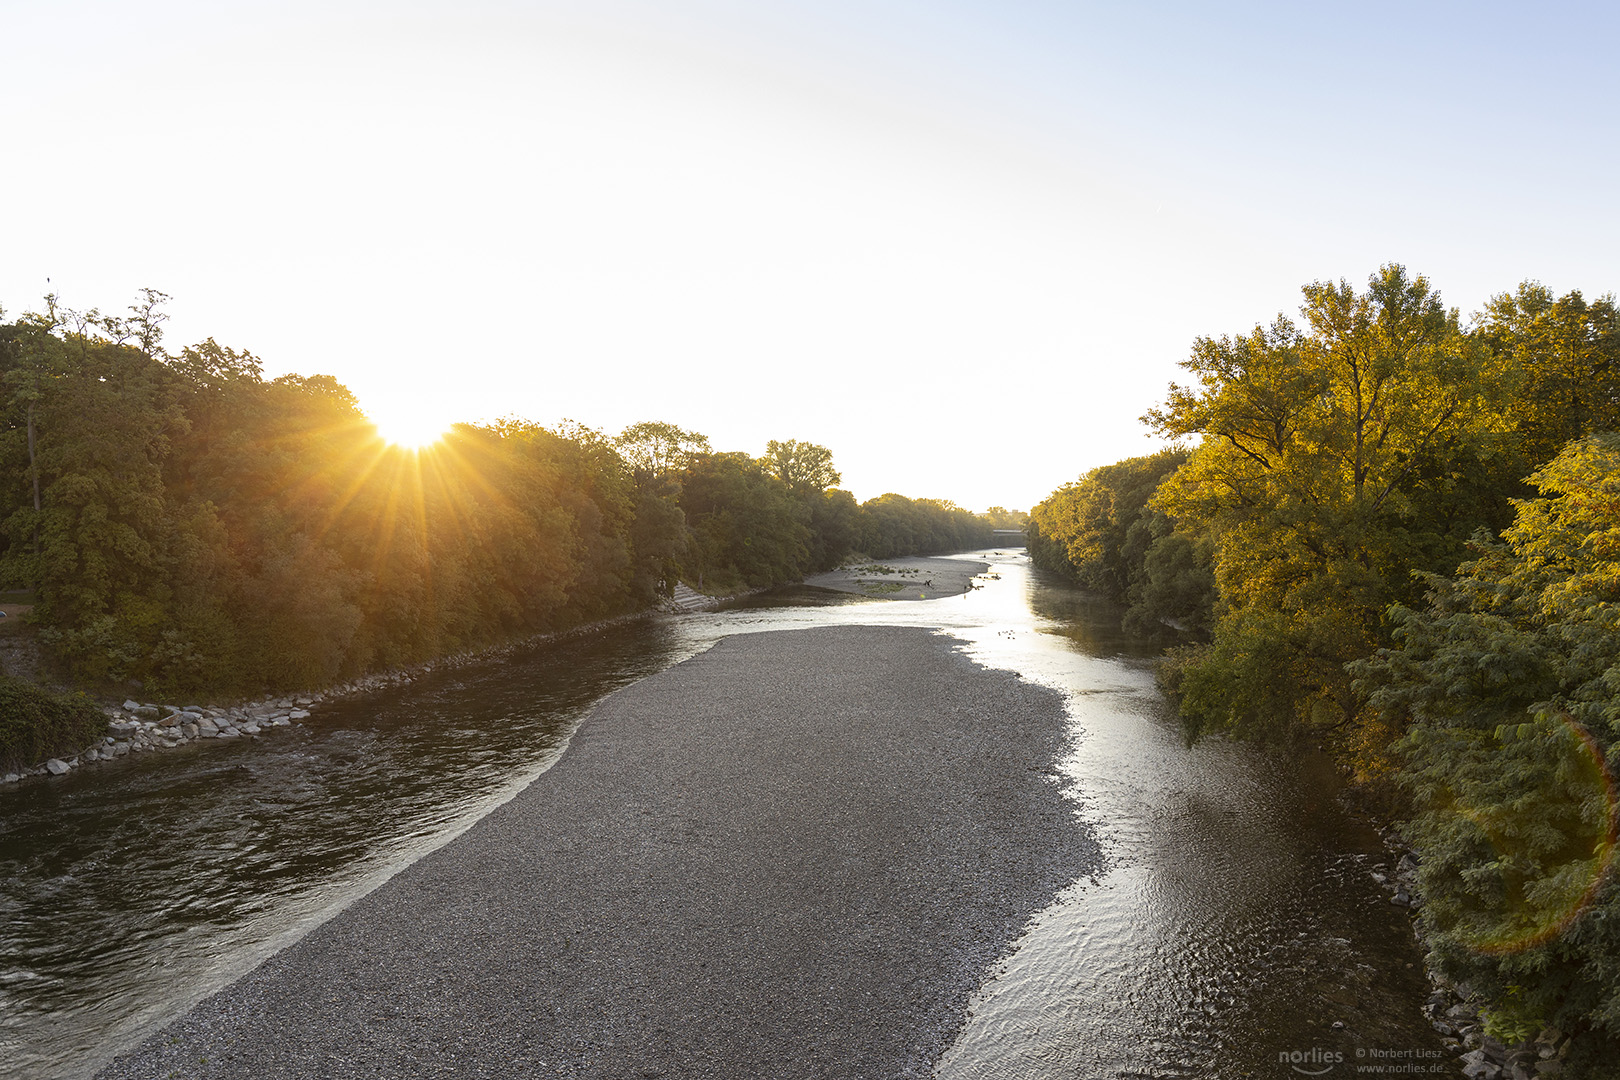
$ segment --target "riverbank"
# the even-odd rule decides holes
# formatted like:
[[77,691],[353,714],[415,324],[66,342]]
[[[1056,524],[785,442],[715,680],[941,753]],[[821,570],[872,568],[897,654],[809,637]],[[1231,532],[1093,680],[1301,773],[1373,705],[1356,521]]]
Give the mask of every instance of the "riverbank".
[[614,693],[592,711],[555,767],[452,843],[434,852],[108,1067],[102,1077],[371,1075],[546,1076],[699,1075],[719,1077],[926,1076],[963,1022],[969,998],[1027,921],[1072,880],[1099,867],[1098,851],[1050,772],[1069,744],[1062,696],[968,661],[946,640],[923,629],[844,626],[730,637],[694,659]]
[[541,644],[600,632],[669,610],[667,604],[569,628],[439,657],[416,665],[369,674],[325,688],[223,705],[159,704],[127,699],[119,706],[106,706],[108,731],[87,747],[53,756],[21,772],[0,773],[0,784],[10,785],[32,777],[45,778],[62,775],[86,765],[139,753],[175,749],[199,740],[256,737],[303,720],[319,705],[410,683],[427,676],[478,663],[496,661]]
[[[652,607],[558,631],[548,632],[432,659],[416,665],[365,675],[330,687],[225,704],[163,704],[126,699],[121,705],[104,707],[109,727],[95,742],[74,751],[62,751],[21,771],[0,773],[0,785],[64,775],[80,767],[142,753],[175,749],[196,741],[217,738],[255,737],[308,718],[312,709],[324,703],[412,683],[418,679],[471,664],[496,661],[536,645],[599,632],[658,614],[680,615],[715,610],[726,603],[767,591],[761,587],[729,595],[700,594],[682,585],[674,596]],[[930,557],[901,557],[882,564],[852,564],[805,579],[804,584],[883,599],[935,599],[980,587],[974,580],[989,569],[989,563]]]
[[[726,595],[700,594],[682,585],[673,599],[664,599],[651,607],[557,631],[545,632],[435,658],[415,665],[365,675],[329,687],[221,705],[161,704],[127,699],[119,706],[104,706],[109,730],[92,744],[74,751],[63,751],[19,772],[0,772],[0,785],[10,785],[27,779],[60,776],[88,764],[126,757],[130,754],[175,749],[200,739],[256,737],[276,727],[295,724],[310,715],[310,710],[322,704],[408,684],[424,677],[470,665],[500,660],[535,646],[599,632],[661,614],[680,615],[715,610],[727,603],[768,591],[768,586]],[[988,563],[965,564],[987,569]]]
[[1369,874],[1395,907],[1409,911],[1414,937],[1423,956],[1423,969],[1432,989],[1422,1011],[1454,1059],[1458,1071],[1470,1080],[1513,1080],[1517,1077],[1548,1077],[1560,1074],[1574,1046],[1570,1034],[1550,1026],[1515,1043],[1505,1043],[1487,1033],[1485,1019],[1488,1002],[1467,985],[1454,982],[1438,969],[1419,914],[1423,906],[1418,872],[1421,856],[1392,824],[1378,827],[1389,858]]

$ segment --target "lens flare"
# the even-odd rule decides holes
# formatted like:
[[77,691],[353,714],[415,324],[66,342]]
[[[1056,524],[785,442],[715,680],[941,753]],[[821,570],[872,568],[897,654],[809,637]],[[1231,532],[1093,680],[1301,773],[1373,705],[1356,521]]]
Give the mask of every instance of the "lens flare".
[[1476,893],[1477,903],[1461,917],[1454,933],[1470,948],[1491,955],[1518,953],[1557,938],[1591,905],[1612,867],[1617,849],[1616,789],[1601,747],[1581,725],[1568,715],[1540,714],[1533,723],[1501,726],[1495,734],[1504,754],[1535,763],[1534,779],[1513,801],[1456,799],[1451,809],[1472,824],[1492,849],[1491,880],[1494,888]]

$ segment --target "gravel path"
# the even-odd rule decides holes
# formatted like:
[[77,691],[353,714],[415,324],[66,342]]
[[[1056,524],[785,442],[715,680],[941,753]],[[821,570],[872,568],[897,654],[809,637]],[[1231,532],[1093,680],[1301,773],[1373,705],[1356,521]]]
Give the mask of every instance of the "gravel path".
[[838,627],[741,636],[610,696],[589,717],[558,764],[490,816],[104,1069],[102,1077],[740,1077],[925,1077],[961,1026],[970,997],[1030,916],[1099,860],[1049,769],[1066,747],[1060,695],[970,663],[946,639],[918,629]]

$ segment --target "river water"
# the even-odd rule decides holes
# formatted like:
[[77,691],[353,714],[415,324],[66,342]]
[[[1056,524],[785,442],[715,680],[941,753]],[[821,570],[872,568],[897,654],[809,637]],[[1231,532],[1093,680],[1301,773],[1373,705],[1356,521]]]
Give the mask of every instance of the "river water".
[[550,767],[591,705],[610,691],[684,660],[731,634],[834,624],[926,625],[952,636],[980,663],[1013,670],[1067,695],[1076,748],[1062,767],[1077,812],[1102,838],[1108,861],[1100,876],[1075,883],[1036,919],[974,1005],[966,1028],[939,1066],[940,1078],[1349,1076],[1360,1062],[1439,1060],[1439,1043],[1418,1012],[1428,990],[1405,917],[1386,902],[1368,875],[1386,857],[1375,834],[1341,810],[1331,768],[1213,739],[1188,749],[1151,680],[1151,651],[1119,632],[1119,611],[1029,566],[1021,552],[996,552],[982,590],[925,603],[868,601],[812,590],[788,590],[713,614],[653,618],[425,677],[405,686],[319,707],[301,727],[131,757],[0,791],[0,1076],[79,1078],[462,830]]

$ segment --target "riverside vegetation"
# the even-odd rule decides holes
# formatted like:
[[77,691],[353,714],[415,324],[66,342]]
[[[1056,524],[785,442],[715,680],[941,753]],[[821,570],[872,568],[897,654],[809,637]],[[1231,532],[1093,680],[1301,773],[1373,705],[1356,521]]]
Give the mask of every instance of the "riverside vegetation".
[[1418,924],[1435,971],[1483,1005],[1484,1035],[1471,1034],[1467,1074],[1612,1076],[1620,1055],[1620,892],[1610,871],[1617,838],[1613,769],[1620,750],[1620,341],[1613,297],[1557,296],[1534,282],[1493,298],[1467,327],[1422,277],[1385,265],[1361,291],[1343,282],[1306,285],[1301,326],[1283,316],[1246,334],[1198,339],[1183,366],[1192,377],[1143,418],[1173,448],[1092,470],[1033,509],[1028,540],[1033,561],[1121,600],[1135,629],[1173,636],[1160,672],[1193,740],[1207,733],[1326,745],[1415,850]]
[[[125,317],[69,310],[54,298],[0,328],[0,588],[30,590],[36,600],[28,617],[51,679],[120,701],[136,689],[144,701],[274,698],[650,608],[682,581],[712,594],[768,586],[832,567],[853,551],[879,558],[986,546],[1007,513],[975,515],[949,502],[887,494],[860,504],[839,483],[830,450],[800,440],[771,441],[762,457],[714,450],[705,436],[662,421],[637,424],[612,437],[570,422],[551,429],[520,419],[457,425],[435,446],[415,452],[386,444],[350,392],[328,375],[265,377],[257,357],[209,340],[171,353],[163,343],[164,294],[145,289]],[[74,753],[104,734],[87,697],[53,697],[0,676],[0,771],[35,765],[53,752]]]

